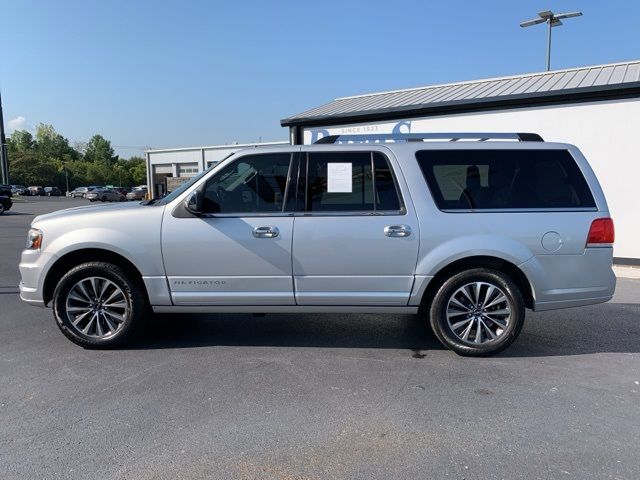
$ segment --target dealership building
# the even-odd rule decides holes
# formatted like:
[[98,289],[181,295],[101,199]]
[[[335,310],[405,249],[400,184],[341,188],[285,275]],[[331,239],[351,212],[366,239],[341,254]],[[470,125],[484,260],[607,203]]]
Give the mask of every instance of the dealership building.
[[169,179],[178,179],[174,184],[178,183],[194,176],[239,150],[247,148],[257,148],[265,146],[285,145],[289,142],[266,142],[262,143],[253,143],[181,148],[163,149],[150,149],[145,152],[147,165],[147,185],[152,197],[162,195],[172,183]]
[[[291,144],[310,144],[327,135],[462,132],[531,132],[540,134],[546,141],[565,142],[577,145],[590,162],[603,187],[616,228],[615,258],[617,262],[640,265],[640,200],[637,192],[640,188],[640,61],[634,61],[505,77],[468,81],[344,97],[282,120],[281,125],[289,129]],[[157,195],[164,176],[183,176],[192,175],[240,148],[257,147],[263,144],[250,144],[168,150],[151,150],[147,152],[149,184]]]

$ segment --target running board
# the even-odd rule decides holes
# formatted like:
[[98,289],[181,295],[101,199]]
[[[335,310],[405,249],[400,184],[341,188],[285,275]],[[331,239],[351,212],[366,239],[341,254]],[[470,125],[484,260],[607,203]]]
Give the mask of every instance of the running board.
[[277,305],[253,306],[249,305],[235,306],[214,305],[206,306],[199,306],[153,306],[152,308],[154,313],[369,313],[378,314],[382,313],[403,314],[415,314],[419,311],[417,306],[320,306],[296,305],[279,306]]

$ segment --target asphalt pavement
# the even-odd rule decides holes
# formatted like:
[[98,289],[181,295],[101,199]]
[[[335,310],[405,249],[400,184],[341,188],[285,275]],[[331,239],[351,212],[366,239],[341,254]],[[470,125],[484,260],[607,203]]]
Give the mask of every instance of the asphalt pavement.
[[640,280],[619,279],[616,297],[607,304],[541,313],[529,313],[520,338],[503,354],[485,359],[462,358],[442,348],[419,317],[410,315],[305,315],[271,314],[261,318],[243,314],[156,315],[138,343],[118,351],[87,351],[69,342],[57,329],[50,311],[22,304],[17,293],[18,261],[29,223],[37,214],[86,203],[66,198],[35,198],[0,216],[0,479],[69,478],[374,479],[640,479]]

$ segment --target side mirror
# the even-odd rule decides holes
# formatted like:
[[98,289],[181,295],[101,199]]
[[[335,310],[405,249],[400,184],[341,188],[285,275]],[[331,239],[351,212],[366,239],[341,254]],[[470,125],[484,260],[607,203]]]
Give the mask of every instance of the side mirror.
[[199,190],[195,190],[184,200],[184,208],[189,212],[195,215],[201,215],[203,207],[202,202],[203,204],[202,198],[203,200],[202,192]]

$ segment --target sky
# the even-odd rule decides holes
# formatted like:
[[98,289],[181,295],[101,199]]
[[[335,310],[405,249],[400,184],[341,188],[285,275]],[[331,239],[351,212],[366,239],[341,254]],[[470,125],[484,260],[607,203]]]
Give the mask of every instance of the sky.
[[72,142],[83,142],[98,132],[110,140],[122,157],[142,154],[144,148],[197,146],[288,139],[288,131],[280,126],[281,119],[343,96],[467,80],[543,71],[546,59],[546,28],[542,25],[522,29],[518,24],[547,9],[559,12],[581,10],[585,16],[569,19],[553,32],[552,69],[640,59],[640,0],[408,1],[332,1],[184,1],[0,0],[0,81],[6,129],[33,129],[39,122],[51,124]]

